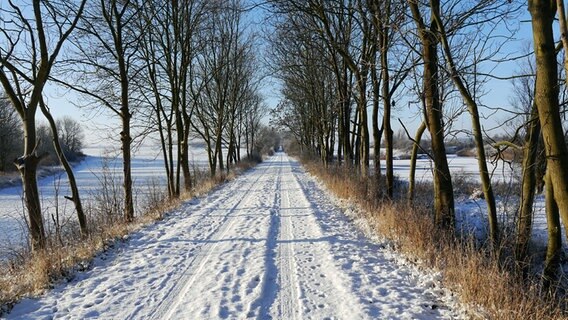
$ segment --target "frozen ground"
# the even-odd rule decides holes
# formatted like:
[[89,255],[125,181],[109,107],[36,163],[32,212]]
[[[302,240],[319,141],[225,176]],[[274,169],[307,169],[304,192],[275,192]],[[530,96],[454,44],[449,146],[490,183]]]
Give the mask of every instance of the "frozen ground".
[[[472,198],[468,195],[456,193],[455,205],[457,228],[473,234],[479,239],[486,239],[488,230],[487,209],[485,200],[481,198]],[[532,236],[532,243],[537,252],[545,250],[548,237],[544,199],[544,193],[535,196]],[[453,181],[464,179],[474,184],[477,183],[480,190],[480,180],[477,159],[469,157],[458,157],[454,155],[447,155]],[[512,191],[505,194],[496,193],[496,203],[498,211],[498,219],[501,226],[515,227],[515,214],[518,207],[519,195]],[[488,162],[488,167],[491,177],[492,183],[512,184],[520,182],[521,172],[519,164],[512,164],[502,161],[495,162]],[[426,159],[417,159],[416,182],[432,182],[432,160]],[[394,160],[394,173],[403,181],[408,181],[410,166],[410,160]],[[565,247],[567,244],[566,237],[562,237]],[[383,170],[385,165],[383,160],[382,165]]]
[[[477,159],[470,157],[460,157],[453,155],[447,155],[449,167],[452,174],[452,178],[464,178],[473,181],[480,182]],[[507,182],[517,178],[520,172],[518,168],[503,161],[494,162],[488,162],[488,169],[491,175],[493,181]],[[433,181],[432,173],[433,165],[432,161],[427,158],[417,159],[415,177],[417,181]],[[410,160],[394,160],[394,173],[404,180],[408,179],[410,168]],[[384,173],[385,164],[383,159],[381,166]]]
[[129,239],[94,260],[90,271],[79,273],[67,283],[62,283],[38,299],[26,299],[15,306],[7,319],[74,319],[93,318],[116,319],[339,319],[414,319],[467,318],[457,306],[451,294],[437,286],[437,275],[418,272],[413,266],[404,264],[386,245],[366,239],[332,202],[312,177],[308,176],[296,161],[282,153],[278,154],[235,180],[220,187],[206,196],[187,203],[167,216],[165,220],[132,234]]
[[[88,156],[81,163],[74,167],[74,172],[85,208],[100,190],[103,176],[112,177],[118,186],[121,182],[121,159],[117,150],[99,146],[84,149],[84,151]],[[22,189],[21,185],[0,189],[0,259],[8,258],[15,248],[19,248],[27,242],[27,229],[22,198]],[[53,229],[54,219],[59,221],[61,225],[77,222],[72,203],[62,197],[70,194],[66,174],[61,170],[56,174],[42,178],[38,182],[44,215],[44,221],[48,230]],[[165,171],[158,147],[147,146],[135,151],[132,163],[135,203],[140,206],[144,204],[145,195],[149,192],[148,184],[165,187]],[[206,151],[202,149],[192,148],[191,159],[196,166],[207,168]]]

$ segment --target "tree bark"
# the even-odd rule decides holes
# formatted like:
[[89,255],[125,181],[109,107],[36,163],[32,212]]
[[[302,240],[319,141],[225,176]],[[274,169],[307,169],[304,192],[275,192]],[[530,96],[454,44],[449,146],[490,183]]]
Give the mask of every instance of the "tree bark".
[[560,266],[560,258],[562,246],[559,210],[556,202],[552,196],[548,196],[554,193],[552,183],[548,174],[545,177],[546,183],[545,181],[546,195],[545,206],[547,221],[548,238],[547,249],[543,273],[543,285],[545,289],[549,288],[551,284],[557,280],[558,270]]
[[[423,85],[425,106],[425,120],[431,136],[432,150],[432,154],[434,162],[434,170],[433,174],[434,182],[434,211],[435,221],[437,225],[443,228],[453,230],[455,222],[454,203],[454,199],[452,181],[447,160],[444,139],[444,126],[442,121],[443,115],[441,108],[439,89],[438,48],[438,39],[435,35],[438,33],[435,21],[431,20],[431,25],[427,28],[421,16],[418,4],[415,0],[408,0],[419,34],[420,39],[422,43],[422,58],[424,62],[423,71]],[[439,0],[431,0],[435,4],[439,4]]]
[[559,105],[559,89],[557,63],[553,33],[553,25],[556,12],[556,1],[529,0],[529,9],[532,19],[533,36],[536,61],[536,73],[535,100],[538,110],[547,161],[547,178],[552,185],[553,193],[546,197],[554,196],[565,230],[568,230],[568,165],[568,150],[565,141]]
[[379,90],[380,90],[379,81],[376,68],[371,69],[371,79],[373,90],[373,102],[372,121],[372,125],[374,145],[374,171],[375,181],[377,185],[377,188],[380,188],[381,176],[381,151],[380,153],[382,131],[379,125],[378,116],[379,118],[379,101],[380,97]]
[[131,169],[131,143],[132,139],[130,133],[130,120],[131,116],[128,110],[128,107],[122,107],[122,130],[121,137],[123,160],[123,172],[124,212],[124,220],[131,223],[134,219],[133,189]]
[[87,225],[87,220],[83,209],[81,200],[73,170],[66,157],[62,149],[55,121],[48,108],[41,100],[40,105],[40,109],[48,121],[53,137],[53,144],[58,158],[65,170],[69,181],[71,192],[71,198],[67,198],[73,202],[76,210],[80,228],[83,237],[87,236],[89,232]]
[[517,261],[523,264],[527,262],[528,248],[532,230],[533,209],[534,199],[536,188],[536,172],[538,148],[540,135],[541,134],[537,108],[535,104],[533,104],[531,116],[527,125],[527,134],[524,149],[524,153],[522,167],[522,185],[519,212],[519,218],[517,228],[517,237],[515,247],[515,256]]
[[426,129],[426,122],[422,121],[420,125],[416,132],[412,149],[411,154],[410,168],[409,177],[409,186],[407,198],[408,202],[411,203],[413,202],[415,193],[415,177],[417,157],[420,142],[423,134]]
[[[389,62],[389,55],[388,57],[390,42],[390,27],[387,21],[382,23],[377,23],[378,32],[379,54],[381,73],[381,95],[383,102],[383,130],[385,146],[386,180],[386,193],[387,197],[392,199],[394,192],[393,145],[393,132],[391,124],[392,95],[390,85]],[[384,14],[381,14],[377,4],[377,13],[381,16],[376,19],[390,19],[391,11],[391,1],[385,1],[385,9]]]
[[[36,251],[45,248],[47,243],[42,214],[41,209],[39,193],[37,182],[37,168],[42,156],[38,156],[35,151],[36,141],[36,134],[35,121],[24,121],[24,156],[15,160],[15,164],[21,176],[23,188],[24,201],[28,214],[31,242],[31,247],[32,251]],[[30,115],[32,109],[26,109],[27,118],[35,119],[35,115]]]

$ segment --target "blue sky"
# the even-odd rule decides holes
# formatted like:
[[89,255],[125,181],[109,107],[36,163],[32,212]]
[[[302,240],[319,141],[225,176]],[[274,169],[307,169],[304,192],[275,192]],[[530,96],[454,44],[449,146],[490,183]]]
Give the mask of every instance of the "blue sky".
[[[80,103],[78,95],[62,89],[56,89],[52,86],[48,86],[45,93],[48,98],[51,109],[55,117],[70,116],[83,123],[89,134],[87,135],[90,142],[96,143],[109,132],[108,128],[114,124],[119,125],[116,116],[99,112],[86,108],[78,108],[74,104]],[[482,99],[482,103],[491,107],[510,108],[511,80],[490,79],[484,88],[487,94]],[[402,129],[397,119],[399,117],[412,134],[420,121],[420,112],[415,109],[419,106],[399,103],[394,113],[393,126],[395,132]],[[505,47],[508,53],[514,55],[521,54],[523,46],[532,40],[528,13],[525,13],[521,19],[519,32],[515,35],[517,39]],[[481,122],[486,129],[496,128],[494,132],[499,134],[503,127],[503,124],[509,116],[506,112],[495,112],[485,109],[481,109],[482,114],[487,118]],[[279,100],[278,87],[274,79],[265,79],[262,83],[261,90],[269,107],[275,107]],[[519,70],[519,61],[500,64],[492,73],[502,77],[509,77]],[[458,130],[463,129],[470,130],[470,119],[467,113],[454,123],[454,128]],[[261,25],[263,21],[255,19],[255,25]],[[39,115],[38,120],[43,116]]]

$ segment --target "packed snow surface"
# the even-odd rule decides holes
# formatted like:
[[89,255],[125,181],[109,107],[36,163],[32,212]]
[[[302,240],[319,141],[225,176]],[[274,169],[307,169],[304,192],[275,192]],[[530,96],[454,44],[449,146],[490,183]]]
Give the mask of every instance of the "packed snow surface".
[[233,181],[223,185],[204,197],[191,200],[159,222],[131,235],[129,239],[96,258],[89,271],[77,273],[69,282],[60,284],[37,299],[26,299],[15,306],[7,318],[60,319],[102,318],[107,319],[411,319],[431,319],[463,317],[449,293],[437,286],[436,275],[419,272],[416,267],[405,263],[387,246],[367,238],[348,219],[313,178],[306,174],[299,164],[283,153],[277,154]]

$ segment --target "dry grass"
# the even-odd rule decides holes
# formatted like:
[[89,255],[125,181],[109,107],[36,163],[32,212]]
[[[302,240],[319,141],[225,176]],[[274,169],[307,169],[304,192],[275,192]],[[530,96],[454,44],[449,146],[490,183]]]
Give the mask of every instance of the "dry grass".
[[[339,197],[352,201],[362,208],[362,214],[373,231],[393,241],[400,252],[417,261],[423,266],[442,271],[444,285],[456,293],[464,304],[471,306],[472,318],[505,319],[568,319],[561,304],[561,299],[549,294],[542,294],[538,277],[524,278],[517,271],[504,267],[503,260],[507,258],[507,248],[503,248],[501,257],[497,259],[484,248],[472,240],[456,239],[434,225],[431,212],[424,206],[410,206],[405,200],[395,201],[381,201],[380,197],[376,197],[377,191],[373,191],[373,183],[360,178],[343,168],[333,167],[325,169],[318,164],[307,162],[308,170],[319,177],[326,185],[328,189]],[[418,192],[425,191],[432,193],[421,186]]]
[[[185,201],[208,192],[220,184],[232,179],[245,170],[252,167],[256,164],[243,161],[233,169],[229,175],[223,174],[213,177],[203,171],[195,170],[195,187],[191,192],[183,193],[179,199],[168,199],[163,191],[155,185],[148,186],[150,191],[143,206],[143,212],[131,223],[127,223],[121,218],[121,208],[117,207],[111,212],[102,212],[101,209],[110,210],[106,204],[94,204],[87,207],[89,219],[90,235],[86,238],[81,238],[77,226],[72,226],[71,230],[67,230],[64,244],[53,235],[49,239],[49,246],[44,250],[32,253],[24,250],[14,255],[15,258],[0,263],[0,316],[11,308],[17,301],[25,297],[39,295],[58,281],[72,277],[75,272],[88,269],[93,258],[117,244],[127,239],[128,234],[164,218],[164,214],[179,206]],[[102,188],[111,193],[122,192],[119,188],[107,185]],[[98,201],[107,201],[109,197],[101,197]],[[121,197],[118,193],[111,197]],[[113,181],[111,178],[104,181]]]

